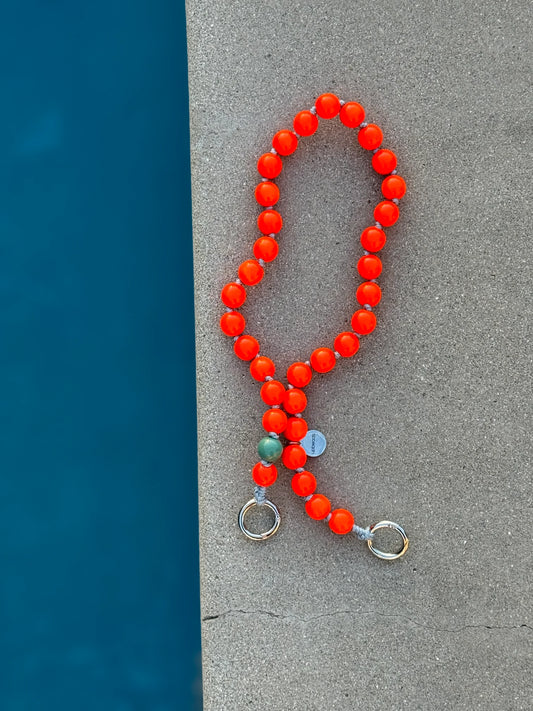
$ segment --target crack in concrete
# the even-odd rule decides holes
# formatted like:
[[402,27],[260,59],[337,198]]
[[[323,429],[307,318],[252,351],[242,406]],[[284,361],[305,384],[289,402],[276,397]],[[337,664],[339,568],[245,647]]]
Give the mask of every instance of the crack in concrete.
[[306,624],[322,618],[343,615],[357,616],[374,615],[379,617],[404,620],[418,627],[432,631],[448,633],[457,633],[469,629],[507,630],[524,629],[533,630],[528,624],[508,625],[470,624],[455,628],[444,628],[428,625],[402,614],[385,613],[374,610],[362,611],[340,610],[329,613],[319,614],[304,618],[291,614],[277,613],[266,610],[252,610],[230,609],[217,614],[206,616],[202,618],[203,622],[219,619],[231,615],[264,615],[275,618],[282,619],[293,619],[301,623]]

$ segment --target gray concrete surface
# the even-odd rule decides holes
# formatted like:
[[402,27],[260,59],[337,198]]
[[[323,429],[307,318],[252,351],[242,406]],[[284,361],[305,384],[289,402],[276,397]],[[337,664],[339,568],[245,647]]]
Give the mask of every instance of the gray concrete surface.
[[[531,709],[531,340],[531,177],[530,10],[527,2],[339,2],[188,0],[188,25],[197,336],[199,453],[204,689],[206,710],[424,709],[507,710]],[[357,539],[336,537],[325,525],[308,520],[284,470],[270,493],[284,516],[280,532],[266,544],[245,540],[236,526],[237,512],[252,492],[250,472],[261,431],[262,406],[257,387],[218,329],[220,289],[250,252],[256,234],[255,163],[277,129],[291,125],[293,115],[327,89],[364,104],[369,118],[381,124],[410,188],[398,225],[388,231],[378,330],[366,339],[358,355],[309,386],[308,421],[328,437],[328,450],[313,466],[322,490],[337,504],[354,508],[362,525],[388,516],[404,524],[412,542],[407,556],[394,564],[377,561]],[[280,208],[285,220],[280,255],[261,284],[250,291],[244,312],[265,353],[276,359],[280,372],[346,327],[354,309],[355,263],[361,252],[358,237],[378,199],[380,182],[354,136],[336,121],[326,124],[285,163]]]

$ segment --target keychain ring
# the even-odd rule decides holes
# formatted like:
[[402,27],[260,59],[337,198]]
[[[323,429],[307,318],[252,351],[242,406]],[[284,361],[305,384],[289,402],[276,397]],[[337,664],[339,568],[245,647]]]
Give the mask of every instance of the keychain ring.
[[265,540],[275,534],[279,527],[281,521],[281,517],[278,509],[274,503],[269,500],[265,500],[261,505],[266,506],[272,510],[275,516],[274,522],[270,529],[262,533],[253,533],[246,527],[244,519],[247,512],[253,507],[258,505],[255,498],[248,501],[241,509],[238,517],[238,521],[240,529],[244,535],[253,540]]
[[397,553],[390,553],[384,552],[374,547],[373,539],[369,539],[367,542],[370,551],[377,557],[384,560],[394,560],[404,555],[408,548],[409,540],[403,528],[399,524],[386,520],[369,527],[372,534],[377,530],[385,528],[395,531],[400,534],[403,542],[403,548]]

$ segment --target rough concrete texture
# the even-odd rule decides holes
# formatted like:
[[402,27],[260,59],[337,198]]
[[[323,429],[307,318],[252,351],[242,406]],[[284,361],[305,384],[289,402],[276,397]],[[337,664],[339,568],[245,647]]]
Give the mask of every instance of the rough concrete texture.
[[[200,511],[205,710],[423,709],[530,710],[531,432],[531,177],[530,10],[528,2],[408,2],[188,0],[188,24],[197,332]],[[265,544],[246,540],[237,528],[237,512],[252,493],[251,476],[263,410],[257,386],[218,329],[220,289],[249,255],[256,235],[256,161],[277,129],[291,126],[293,114],[328,89],[364,104],[369,119],[381,125],[409,187],[399,223],[388,231],[377,330],[365,339],[358,355],[310,384],[307,420],[328,437],[328,450],[310,466],[335,505],[353,508],[362,526],[389,517],[404,524],[412,542],[406,557],[392,564],[375,559],[354,537],[337,537],[325,524],[309,521],[284,469],[270,493],[284,517],[278,534]],[[336,333],[346,327],[355,308],[356,262],[362,252],[358,238],[380,196],[380,181],[354,135],[337,121],[327,122],[284,163],[279,208],[285,220],[280,255],[261,284],[251,289],[243,312],[264,353],[274,358],[281,376],[293,360],[307,358],[314,346],[331,344]]]

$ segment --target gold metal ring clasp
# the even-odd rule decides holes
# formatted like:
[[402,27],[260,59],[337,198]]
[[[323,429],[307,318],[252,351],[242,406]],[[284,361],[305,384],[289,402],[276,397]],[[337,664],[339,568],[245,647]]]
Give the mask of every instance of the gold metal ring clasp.
[[245,515],[253,507],[258,505],[255,499],[252,499],[246,503],[239,512],[238,521],[240,529],[244,535],[253,540],[265,540],[275,534],[279,527],[281,520],[280,513],[275,504],[268,500],[265,500],[261,505],[269,508],[273,511],[275,518],[273,525],[265,532],[256,534],[250,531],[245,524]]
[[394,560],[404,555],[408,548],[409,542],[408,538],[403,528],[399,524],[384,520],[370,527],[370,531],[373,533],[378,530],[385,528],[390,529],[400,534],[403,542],[403,548],[397,553],[390,553],[384,552],[376,548],[372,539],[366,541],[371,552],[377,557],[384,560]]

